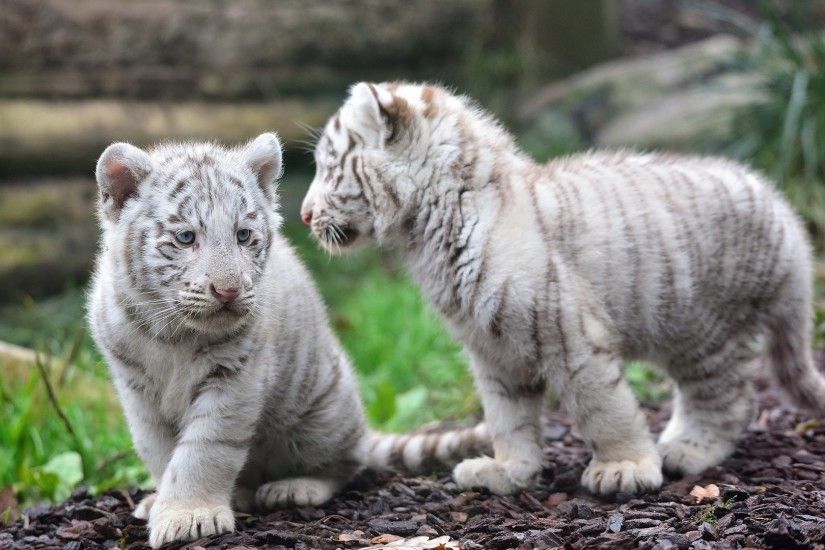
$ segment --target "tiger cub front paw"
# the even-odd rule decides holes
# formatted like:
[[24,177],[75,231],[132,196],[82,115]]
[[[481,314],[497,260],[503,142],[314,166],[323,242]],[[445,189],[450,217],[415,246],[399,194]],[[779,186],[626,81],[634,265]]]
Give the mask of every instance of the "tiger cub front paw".
[[194,540],[207,536],[227,532],[234,530],[234,516],[231,509],[225,505],[196,504],[191,506],[181,503],[156,501],[152,507],[149,519],[149,543],[152,548],[158,548],[164,544],[173,541]]
[[661,461],[657,456],[645,456],[638,460],[606,461],[599,461],[594,457],[584,472],[581,481],[582,485],[591,492],[597,495],[607,496],[620,492],[631,494],[637,494],[657,489],[661,486],[663,479]]

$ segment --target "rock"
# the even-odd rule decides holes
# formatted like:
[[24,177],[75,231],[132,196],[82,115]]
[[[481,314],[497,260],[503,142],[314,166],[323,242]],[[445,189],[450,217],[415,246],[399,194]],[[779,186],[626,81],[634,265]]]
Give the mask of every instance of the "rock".
[[683,90],[670,93],[665,97],[653,100],[645,106],[630,110],[615,117],[602,128],[596,139],[596,145],[608,147],[636,146],[642,148],[662,148],[679,150],[710,149],[709,144],[720,144],[731,138],[734,125],[734,118],[745,108],[753,105],[763,96],[758,90],[760,79],[757,75],[731,74],[715,78],[699,86],[690,86]]
[[734,116],[761,99],[760,77],[735,67],[734,60],[748,51],[749,44],[735,37],[721,35],[676,49],[650,55],[602,63],[566,79],[547,86],[522,105],[517,114],[518,123],[525,133],[522,142],[530,151],[549,152],[559,143],[569,143],[571,149],[593,146],[615,147],[628,146],[682,150],[706,149],[732,138]]

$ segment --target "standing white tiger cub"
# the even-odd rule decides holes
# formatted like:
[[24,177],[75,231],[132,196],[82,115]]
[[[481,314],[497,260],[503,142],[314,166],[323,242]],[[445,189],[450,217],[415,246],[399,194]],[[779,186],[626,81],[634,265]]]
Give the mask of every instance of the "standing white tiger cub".
[[[522,153],[498,122],[468,101],[433,85],[360,83],[326,126],[315,149],[317,172],[303,204],[302,217],[329,251],[353,248],[370,240],[399,250],[422,289],[468,349],[496,456],[467,459],[453,471],[461,487],[484,486],[496,493],[510,493],[529,486],[541,467],[540,412],[547,384],[553,385],[594,454],[581,482],[594,493],[635,492],[658,488],[662,481],[662,465],[670,471],[696,473],[725,460],[755,413],[754,395],[744,369],[757,337],[765,335],[769,365],[780,386],[800,405],[825,414],[825,381],[811,363],[811,255],[803,228],[790,207],[766,181],[740,164],[720,159],[620,152],[580,154],[539,165]],[[623,359],[649,359],[663,368],[675,382],[674,414],[656,445],[622,371]]]
[[347,357],[329,327],[324,306],[308,274],[278,230],[280,224],[274,185],[281,172],[281,148],[276,135],[263,134],[243,148],[228,149],[212,144],[168,144],[147,152],[121,142],[106,149],[98,162],[96,175],[100,191],[99,214],[103,236],[90,298],[89,319],[94,339],[108,362],[138,452],[157,484],[157,493],[141,501],[134,515],[147,519],[153,548],[172,540],[193,539],[234,528],[232,504],[243,511],[287,505],[317,505],[327,500],[362,467],[417,469],[477,453],[488,445],[483,425],[467,430],[421,435],[381,435],[367,429],[358,390]]

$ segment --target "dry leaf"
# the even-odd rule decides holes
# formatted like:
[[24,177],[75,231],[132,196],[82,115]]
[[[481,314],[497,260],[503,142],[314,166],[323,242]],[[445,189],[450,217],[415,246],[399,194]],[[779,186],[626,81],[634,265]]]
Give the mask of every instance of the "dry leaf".
[[384,545],[404,540],[404,538],[396,535],[390,534],[381,534],[371,539],[369,543],[376,545]]
[[702,487],[697,485],[691,490],[690,495],[696,498],[696,502],[699,503],[705,500],[713,500],[719,497],[720,493],[718,486],[714,484],[710,484],[704,487]]
[[340,542],[346,542],[357,541],[361,539],[357,536],[353,534],[349,533],[342,533],[338,535],[337,540]]
[[820,420],[815,419],[811,419],[800,423],[796,425],[795,430],[798,433],[802,433],[819,428],[822,424]]
[[568,500],[568,495],[564,492],[557,492],[551,494],[545,501],[545,505],[549,507],[555,507]]
[[[432,539],[426,536],[416,536],[416,537],[405,539],[401,537],[397,537],[398,540],[378,546],[365,547],[360,550],[385,550],[408,549],[448,550],[458,550],[460,546],[457,540],[451,540],[449,536],[443,536]],[[380,537],[375,537],[374,541]]]

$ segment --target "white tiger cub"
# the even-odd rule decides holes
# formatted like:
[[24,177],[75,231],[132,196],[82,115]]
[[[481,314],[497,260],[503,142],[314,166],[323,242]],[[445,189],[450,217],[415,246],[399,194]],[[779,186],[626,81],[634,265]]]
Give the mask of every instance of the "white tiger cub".
[[276,134],[263,134],[243,148],[228,149],[212,144],[167,144],[147,152],[124,143],[111,145],[100,157],[96,172],[103,239],[93,283],[88,316],[94,338],[108,363],[138,452],[156,482],[158,491],[140,503],[134,515],[147,519],[153,548],[172,540],[193,539],[234,528],[232,505],[241,510],[289,505],[317,505],[327,500],[362,467],[417,469],[480,452],[487,440],[483,426],[454,432],[408,436],[381,435],[366,429],[362,406],[349,361],[329,327],[324,306],[307,272],[278,230],[280,223],[274,185],[281,172],[281,148]]
[[[547,384],[553,385],[594,454],[581,479],[584,486],[594,493],[637,492],[660,487],[663,469],[695,474],[726,459],[755,413],[754,395],[744,368],[758,336],[766,336],[769,364],[778,383],[800,405],[825,414],[825,381],[811,363],[811,254],[804,230],[790,207],[766,181],[740,164],[722,159],[622,152],[579,154],[540,165],[525,156],[498,122],[467,100],[432,85],[360,83],[325,127],[315,150],[317,172],[302,206],[302,218],[330,252],[354,248],[370,240],[401,251],[415,280],[468,349],[496,456],[464,460],[453,472],[460,487],[483,486],[498,494],[528,488],[541,467],[540,412]],[[623,359],[648,359],[660,365],[675,382],[674,415],[655,445],[622,371]]]

